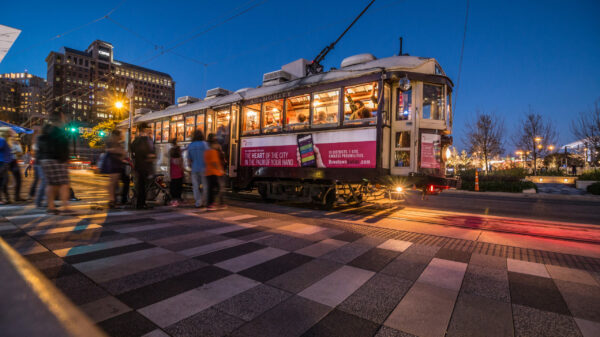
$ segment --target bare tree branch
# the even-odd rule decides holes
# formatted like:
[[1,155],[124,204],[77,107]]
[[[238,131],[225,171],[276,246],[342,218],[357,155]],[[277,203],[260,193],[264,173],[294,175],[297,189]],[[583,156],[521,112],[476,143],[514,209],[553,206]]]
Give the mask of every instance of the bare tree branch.
[[571,122],[571,129],[575,137],[579,140],[581,140],[590,151],[592,163],[597,164],[598,162],[600,150],[600,111],[599,102],[595,101],[594,108],[586,112],[579,113],[578,117]]
[[467,132],[465,142],[469,147],[469,152],[481,157],[485,164],[485,170],[487,171],[489,166],[488,163],[490,159],[496,156],[501,155],[504,151],[503,145],[504,141],[504,122],[502,118],[492,113],[483,113],[478,110],[472,123],[467,124]]
[[554,146],[557,141],[557,133],[555,128],[550,120],[546,120],[539,114],[533,111],[534,110],[529,106],[529,110],[517,129],[514,139],[514,145],[524,152],[527,156],[531,156],[533,161],[534,175],[537,175],[537,159],[550,152],[549,147],[550,145]]

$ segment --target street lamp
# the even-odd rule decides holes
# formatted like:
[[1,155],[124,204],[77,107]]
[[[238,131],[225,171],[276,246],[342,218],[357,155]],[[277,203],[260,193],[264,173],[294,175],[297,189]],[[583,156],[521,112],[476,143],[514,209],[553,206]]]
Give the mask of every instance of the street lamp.
[[119,101],[115,102],[115,107],[118,109],[122,109],[124,105],[123,102]]
[[542,137],[537,136],[537,137],[534,138],[535,142],[539,143],[540,142],[542,141]]

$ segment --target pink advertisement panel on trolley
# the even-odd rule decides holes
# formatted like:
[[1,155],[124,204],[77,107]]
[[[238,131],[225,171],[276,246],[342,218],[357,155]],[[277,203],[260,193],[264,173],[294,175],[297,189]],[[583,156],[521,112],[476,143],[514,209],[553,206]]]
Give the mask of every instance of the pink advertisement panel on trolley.
[[376,168],[376,128],[367,129],[339,130],[332,131],[314,132],[243,138],[241,144],[241,166],[260,167],[308,167],[331,168]]

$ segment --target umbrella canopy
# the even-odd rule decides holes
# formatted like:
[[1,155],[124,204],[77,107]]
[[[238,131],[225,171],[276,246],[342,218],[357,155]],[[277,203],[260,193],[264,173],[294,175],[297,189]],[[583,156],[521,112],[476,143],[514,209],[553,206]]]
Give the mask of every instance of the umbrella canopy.
[[31,129],[25,128],[20,126],[9,123],[8,122],[0,121],[0,126],[4,126],[9,127],[15,132],[18,134],[24,133],[27,134],[32,134],[35,132]]

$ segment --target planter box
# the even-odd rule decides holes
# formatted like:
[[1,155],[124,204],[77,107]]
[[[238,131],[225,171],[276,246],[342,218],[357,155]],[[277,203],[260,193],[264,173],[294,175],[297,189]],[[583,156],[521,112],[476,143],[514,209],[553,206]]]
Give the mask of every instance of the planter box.
[[589,180],[577,180],[576,183],[576,188],[585,191],[587,191],[587,187],[594,183],[598,182],[597,181]]
[[550,183],[559,184],[574,185],[577,178],[578,177],[572,176],[527,176],[524,180],[530,181],[537,184],[542,183]]

